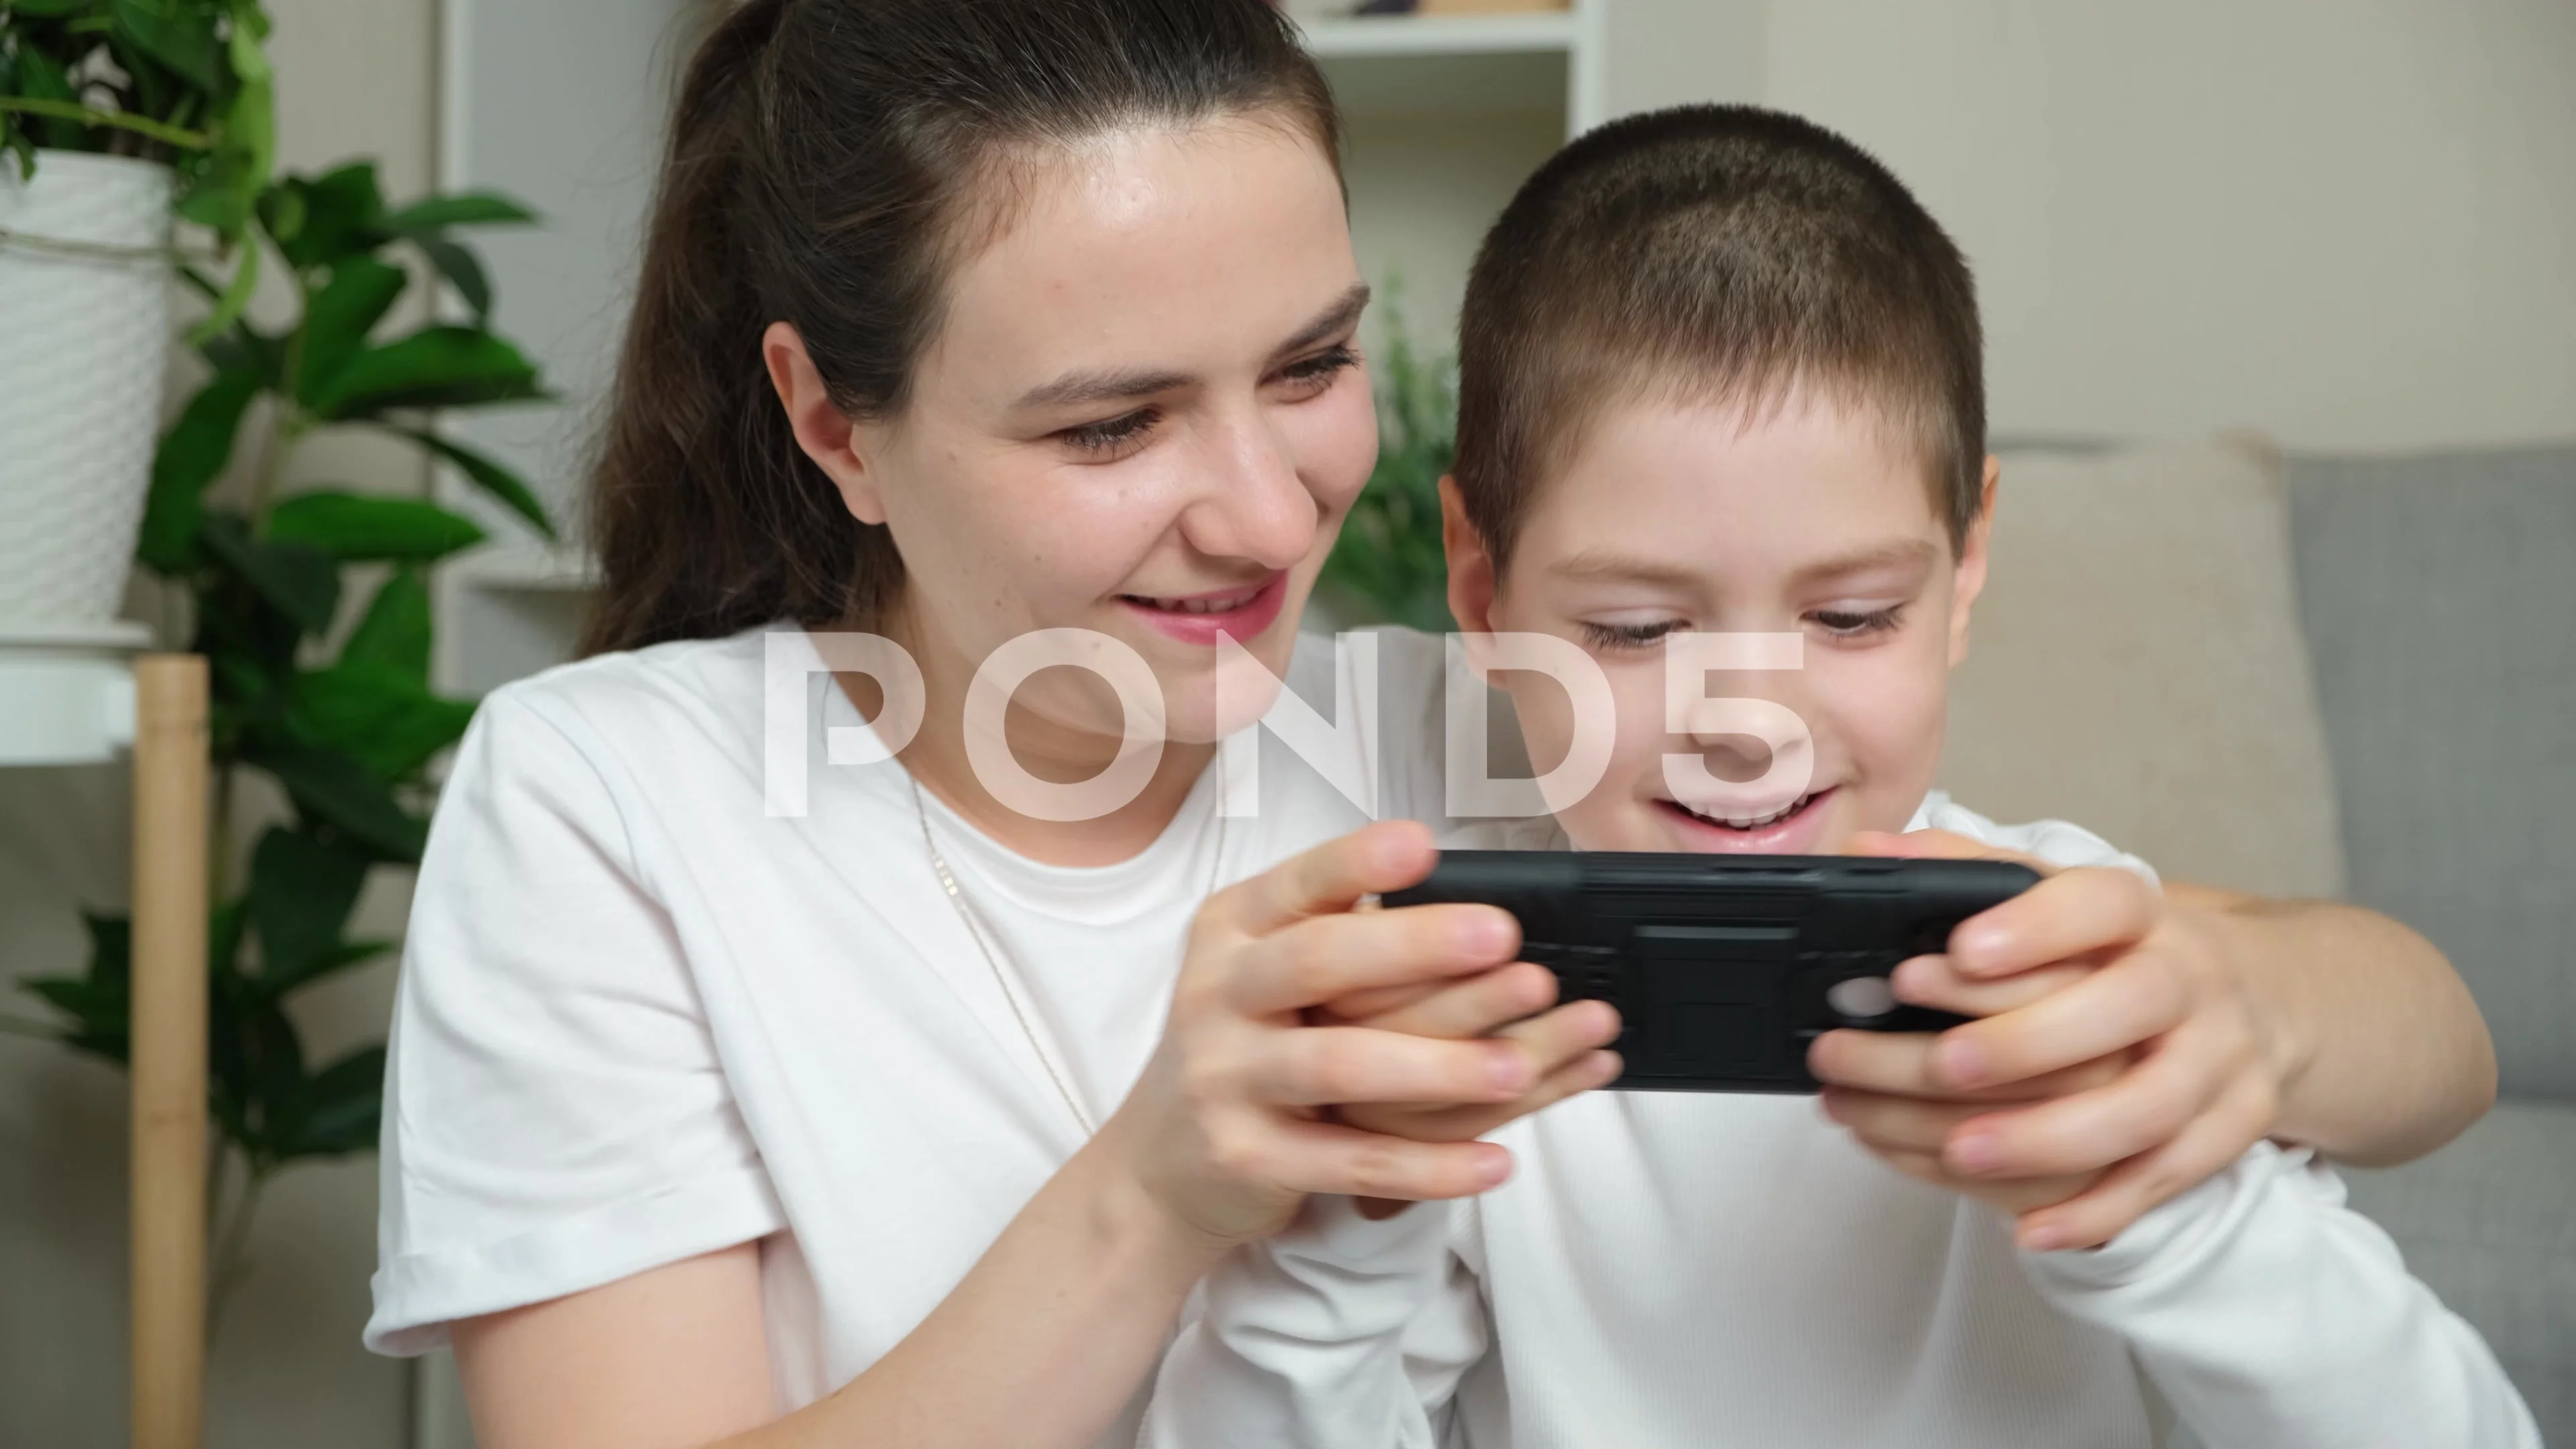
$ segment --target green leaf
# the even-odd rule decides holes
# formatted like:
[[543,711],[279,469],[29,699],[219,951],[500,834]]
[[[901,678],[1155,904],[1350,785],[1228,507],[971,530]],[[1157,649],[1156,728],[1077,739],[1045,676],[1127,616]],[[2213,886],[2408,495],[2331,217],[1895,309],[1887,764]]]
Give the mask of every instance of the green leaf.
[[364,884],[371,862],[368,857],[301,832],[273,826],[263,835],[254,852],[247,899],[250,916],[261,943],[261,985],[280,994],[305,980],[328,963]]
[[324,491],[299,494],[277,504],[270,516],[267,533],[270,539],[306,544],[346,561],[431,561],[480,543],[487,535],[469,519],[419,500]]
[[369,661],[349,661],[298,676],[291,707],[296,728],[310,740],[359,761],[375,777],[389,781],[409,778],[464,734],[476,707],[470,703],[439,698],[403,669]]
[[430,598],[425,583],[417,571],[407,568],[396,570],[378,589],[365,614],[343,645],[338,660],[345,664],[367,664],[393,669],[426,687],[431,660],[433,623]]
[[204,490],[222,473],[232,453],[245,412],[260,390],[259,378],[241,371],[220,371],[188,403],[157,450],[136,554],[147,567],[166,575],[182,572],[194,560]]
[[535,214],[511,198],[491,193],[456,193],[423,198],[385,218],[383,229],[402,236],[417,237],[458,226],[535,223]]
[[91,959],[83,976],[27,979],[20,985],[71,1019],[63,1034],[66,1044],[80,1051],[120,1063],[127,1059],[130,1039],[130,923],[127,918],[84,914],[83,919],[91,941]]
[[[30,100],[79,105],[79,98],[61,64],[50,54],[33,46],[19,47],[17,91]],[[71,150],[91,149],[84,145],[86,129],[80,122],[59,117],[37,116],[25,123],[43,146]]]
[[514,473],[484,455],[447,440],[425,429],[382,423],[388,430],[413,439],[462,471],[472,483],[531,523],[549,541],[558,536],[533,490]]
[[423,237],[416,243],[443,277],[447,279],[474,313],[477,327],[488,327],[493,297],[488,279],[475,254],[459,244],[436,237]]
[[10,0],[8,8],[21,16],[56,17],[69,15],[94,4],[96,0]]
[[226,80],[221,67],[222,48],[209,15],[189,8],[145,3],[141,0],[112,0],[112,10],[121,31],[143,52],[207,93],[220,90]]
[[[301,272],[332,265],[347,258],[370,252],[383,238],[383,203],[372,162],[347,163],[317,178],[286,177],[260,198],[260,217],[289,263]],[[280,235],[279,225],[291,209],[299,209],[291,235]]]
[[387,1056],[382,1044],[353,1051],[304,1080],[282,1115],[277,1150],[281,1158],[332,1156],[374,1148],[379,1140],[383,1086]]
[[402,270],[366,255],[344,259],[333,267],[329,283],[311,297],[305,316],[295,396],[310,404],[365,345],[369,335],[407,288],[409,279]]
[[417,865],[425,839],[426,823],[404,812],[388,784],[375,776],[359,761],[339,752],[261,739],[245,744],[243,760],[276,776],[301,813],[346,833],[353,842],[374,852],[381,860]]
[[390,409],[465,406],[546,398],[533,365],[507,342],[479,329],[436,325],[386,345],[370,348],[353,358],[309,405],[317,415],[329,419],[368,418]]
[[191,328],[185,339],[189,345],[204,347],[242,318],[258,285],[261,251],[254,241],[245,238],[238,247],[238,260],[234,274],[207,317]]
[[203,518],[198,533],[210,554],[235,571],[263,597],[308,633],[327,631],[336,610],[340,588],[337,565],[328,553],[301,543],[251,538],[246,520],[234,513],[209,511]]
[[280,994],[299,989],[350,968],[367,963],[397,949],[399,943],[385,939],[363,938],[333,942],[314,958],[309,959],[304,970],[290,979],[273,981],[264,973],[261,984],[267,989]]

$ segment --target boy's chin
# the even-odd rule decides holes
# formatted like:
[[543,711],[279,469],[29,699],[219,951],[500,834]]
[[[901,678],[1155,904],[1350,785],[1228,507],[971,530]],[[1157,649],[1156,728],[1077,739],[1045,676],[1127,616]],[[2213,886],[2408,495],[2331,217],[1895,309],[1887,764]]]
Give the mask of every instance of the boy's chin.
[[1698,814],[1669,799],[1635,800],[1622,806],[1618,843],[1595,844],[1580,838],[1571,826],[1568,833],[1582,848],[1777,855],[1835,854],[1851,832],[1842,825],[1842,789],[1829,786],[1807,795],[1790,813],[1746,829]]

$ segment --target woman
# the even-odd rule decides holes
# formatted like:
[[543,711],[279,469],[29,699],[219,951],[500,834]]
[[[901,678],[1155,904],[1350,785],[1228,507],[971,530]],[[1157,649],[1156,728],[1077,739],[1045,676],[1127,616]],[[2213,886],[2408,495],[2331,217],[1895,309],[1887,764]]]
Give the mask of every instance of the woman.
[[[1256,814],[1219,813],[1215,744],[1259,712],[1220,682],[1223,637],[1311,699],[1331,699],[1339,663],[1296,642],[1296,617],[1376,448],[1330,97],[1285,27],[1259,0],[752,0],[709,38],[685,84],[600,471],[595,523],[607,587],[591,660],[496,694],[459,755],[422,875],[389,1072],[384,1248],[370,1343],[401,1353],[450,1336],[487,1446],[1132,1443],[1139,1395],[1195,1283],[1233,1245],[1278,1230],[1311,1192],[1425,1199],[1476,1193],[1508,1169],[1489,1143],[1400,1141],[1334,1125],[1333,1104],[1398,1101],[1446,1108],[1424,1137],[1460,1135],[1607,1079],[1608,1013],[1580,1003],[1480,1036],[1549,1004],[1506,916],[1473,909],[1351,910],[1428,869],[1430,835],[1265,764]],[[2174,1141],[2216,1101],[2288,1088],[2276,1126],[2348,1152],[2420,1151],[2478,1110],[2482,1039],[2441,962],[2398,928],[2344,914],[2308,930],[2273,917],[2245,928],[2260,965],[2123,1007],[2105,1051],[2184,1025],[2230,1047],[2097,1109]],[[1169,745],[1130,750],[1127,709],[1088,674],[1039,669],[1008,700],[1003,753],[1036,789],[1120,773],[1133,796],[1086,821],[1023,812],[988,787],[994,742],[964,728],[978,669],[1020,638],[1068,627],[1109,635],[1146,664]],[[804,815],[763,813],[764,660],[814,675],[816,722],[902,737],[910,705],[854,674],[826,688],[826,651],[791,626],[884,635],[919,665],[919,728],[890,761],[812,772]],[[1437,821],[1436,676],[1398,670],[1380,774],[1379,813]],[[1375,991],[1452,1040],[1304,1022],[1305,1009]],[[2310,1007],[2297,988],[2361,958],[2389,983],[2370,1011]],[[2102,1167],[2042,1144],[2006,1170]],[[1886,1063],[1867,1085],[1895,1098],[1938,1096]],[[2185,983],[2185,968],[2148,960],[2124,979]]]

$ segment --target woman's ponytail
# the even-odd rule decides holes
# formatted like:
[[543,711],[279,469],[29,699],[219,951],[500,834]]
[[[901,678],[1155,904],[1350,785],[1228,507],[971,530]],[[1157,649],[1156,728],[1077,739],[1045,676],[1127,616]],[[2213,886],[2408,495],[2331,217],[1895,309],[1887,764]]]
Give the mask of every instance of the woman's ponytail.
[[999,146],[1061,142],[1115,126],[1278,109],[1336,154],[1339,128],[1328,89],[1287,23],[1263,0],[745,0],[701,44],[683,82],[591,488],[588,527],[603,581],[584,652],[724,635],[778,620],[873,627],[899,596],[904,568],[888,531],[853,520],[832,483],[799,449],[766,374],[760,339],[773,321],[793,324],[836,403],[855,420],[898,412],[937,315],[960,197]]

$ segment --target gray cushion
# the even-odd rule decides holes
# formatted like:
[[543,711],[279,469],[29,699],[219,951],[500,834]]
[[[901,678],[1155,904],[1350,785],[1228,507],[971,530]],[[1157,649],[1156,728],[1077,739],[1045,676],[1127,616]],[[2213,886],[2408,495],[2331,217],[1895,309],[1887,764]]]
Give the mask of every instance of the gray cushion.
[[2576,1105],[2507,1101],[2468,1134],[2430,1158],[2383,1172],[2345,1169],[2352,1205],[2379,1223],[2398,1242],[2410,1269],[2484,1336],[2534,1412],[2545,1443],[2576,1445],[2576,1214]]
[[2477,997],[2496,1038],[2508,1093],[2576,1099],[2576,798],[2576,446],[2375,459],[2291,459],[2292,534],[2298,591],[2336,784],[2350,897],[2422,930],[2450,956]]

